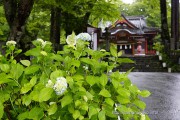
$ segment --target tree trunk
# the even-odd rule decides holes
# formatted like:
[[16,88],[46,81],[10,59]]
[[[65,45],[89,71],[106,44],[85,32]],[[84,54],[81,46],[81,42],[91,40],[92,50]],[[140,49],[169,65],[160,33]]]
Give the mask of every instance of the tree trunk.
[[171,0],[171,7],[172,5],[171,10],[171,38],[175,39],[174,40],[174,45],[175,49],[178,49],[179,45],[178,47],[179,37],[179,0]]
[[169,48],[169,44],[170,40],[169,32],[167,18],[167,13],[166,0],[160,0],[160,4],[161,18],[161,37],[162,41],[166,48]]
[[8,24],[10,28],[10,33],[8,39],[9,40],[13,40],[19,43],[21,40],[22,35],[25,34],[25,25],[26,21],[28,18],[33,7],[34,1],[35,0],[3,0],[4,10],[5,10],[5,14]]
[[51,21],[50,36],[50,40],[53,44],[54,48],[55,51],[59,50],[60,46],[60,26],[61,20],[60,22],[61,16],[61,12],[60,8],[54,7],[52,7],[51,12]]

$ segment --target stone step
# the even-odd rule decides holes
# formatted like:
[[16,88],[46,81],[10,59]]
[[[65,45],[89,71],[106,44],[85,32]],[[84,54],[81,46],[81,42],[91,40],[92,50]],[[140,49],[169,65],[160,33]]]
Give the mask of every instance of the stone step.
[[122,56],[121,58],[128,58],[134,61],[136,63],[126,63],[122,64],[115,69],[119,69],[118,70],[123,72],[128,70],[134,67],[133,71],[146,72],[167,72],[167,68],[165,68],[162,66],[162,62],[160,61],[159,60],[158,56],[129,56],[127,57],[123,56],[125,57]]

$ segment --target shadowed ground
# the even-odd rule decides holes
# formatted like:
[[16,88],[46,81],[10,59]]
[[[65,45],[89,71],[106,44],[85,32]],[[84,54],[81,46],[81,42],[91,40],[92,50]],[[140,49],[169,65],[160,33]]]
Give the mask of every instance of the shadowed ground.
[[150,91],[151,92],[151,96],[147,98],[143,98],[143,101],[145,101],[147,105],[147,107],[145,111],[145,113],[147,113],[152,120],[180,120],[180,73],[159,73],[147,72],[149,73],[141,72],[132,72],[131,74],[130,72],[129,78],[131,79],[132,83],[136,84],[141,90],[144,89],[146,89]]

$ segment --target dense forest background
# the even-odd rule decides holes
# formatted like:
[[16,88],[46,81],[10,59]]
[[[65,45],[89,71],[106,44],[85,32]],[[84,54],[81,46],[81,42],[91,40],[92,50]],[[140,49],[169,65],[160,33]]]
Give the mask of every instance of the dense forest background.
[[[174,2],[169,0],[137,0],[132,4],[126,4],[119,0],[73,0],[69,1],[49,0],[4,0],[0,2],[0,41],[14,40],[18,42],[21,47],[23,46],[23,49],[28,49],[27,43],[38,38],[41,38],[45,40],[49,40],[55,44],[63,43],[65,37],[63,36],[69,35],[73,30],[77,34],[81,32],[85,31],[87,23],[96,27],[97,27],[100,21],[105,23],[107,21],[111,21],[113,22],[118,19],[121,19],[121,15],[122,13],[128,16],[131,15],[143,15],[147,18],[147,22],[148,26],[157,27],[161,27],[163,36],[161,34],[162,39],[170,39],[170,32],[172,27],[172,11],[177,11],[177,9],[171,9],[173,5],[177,5],[179,3],[178,0],[174,0]],[[179,18],[177,14],[174,16]]]

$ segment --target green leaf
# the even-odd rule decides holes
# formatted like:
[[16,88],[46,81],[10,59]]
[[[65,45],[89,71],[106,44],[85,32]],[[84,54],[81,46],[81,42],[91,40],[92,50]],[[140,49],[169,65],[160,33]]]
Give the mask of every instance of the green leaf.
[[10,73],[12,74],[13,78],[16,78],[14,79],[18,80],[20,76],[21,76],[24,71],[24,67],[18,63],[19,64],[14,64],[10,67],[12,67]]
[[0,84],[9,83],[9,82],[13,82],[13,80],[9,79],[5,73],[1,73],[0,76]]
[[143,97],[148,97],[152,94],[147,90],[142,90],[144,91],[140,91],[139,94],[140,95]]
[[27,107],[31,102],[31,97],[26,95],[22,97],[22,104],[26,105]]
[[17,120],[23,120],[28,119],[29,115],[29,112],[27,111],[25,112],[24,112],[20,114],[19,114],[17,118],[19,119]]
[[28,66],[27,67],[31,65],[29,64],[31,64],[29,60],[22,60],[20,61],[24,66]]
[[98,109],[92,106],[91,107],[90,105],[88,114],[90,119],[91,119],[91,117],[99,112]]
[[35,76],[34,75],[30,81],[30,83],[33,87],[35,85],[37,81],[37,77]]
[[50,76],[50,79],[54,81],[55,82],[57,78],[63,76],[63,71],[59,70],[55,70],[57,71],[52,72]]
[[111,44],[110,49],[110,53],[113,55],[111,56],[117,57],[117,45],[113,44]]
[[68,94],[64,96],[61,100],[61,106],[64,107],[72,102],[73,99],[71,94]]
[[4,112],[4,107],[2,102],[0,100],[0,120],[3,116]]
[[118,94],[119,94],[126,98],[130,97],[130,93],[129,90],[125,89],[126,88],[119,87],[117,90]]
[[25,85],[21,88],[21,94],[24,94],[31,90],[32,86],[33,88],[32,84],[28,83],[27,84],[23,84]]
[[129,98],[125,98],[120,95],[116,97],[118,98],[117,99],[120,104],[125,104],[130,103],[130,99]]
[[75,110],[73,114],[73,118],[76,119],[80,117],[81,115],[79,110]]
[[71,63],[73,65],[77,67],[81,66],[80,65],[80,61],[76,60],[72,60]]
[[106,74],[102,74],[102,75],[99,79],[99,83],[104,87],[105,87],[108,81],[108,78]]
[[26,52],[25,53],[26,56],[40,56],[40,54],[41,48],[35,48],[31,49]]
[[133,113],[132,109],[125,106],[125,105],[121,105],[117,107],[118,111],[122,114],[133,114]]
[[87,76],[86,79],[87,83],[92,86],[97,82],[95,76]]
[[122,51],[119,51],[118,53],[118,57],[122,56]]
[[111,98],[107,98],[106,97],[105,102],[111,106],[114,106],[114,102]]
[[94,97],[91,93],[87,91],[86,94],[86,95],[88,99],[89,100],[93,100],[93,96]]
[[40,91],[39,98],[39,102],[48,101],[50,99],[53,92],[53,89],[51,88],[44,88]]
[[120,64],[125,63],[134,63],[134,61],[128,58],[118,58],[117,62]]
[[46,111],[48,111],[48,115],[53,115],[57,110],[57,105],[58,104],[55,103],[51,104],[48,110]]
[[8,73],[10,69],[10,66],[7,64],[0,64],[0,68],[3,72]]
[[108,90],[104,89],[102,89],[99,94],[100,95],[104,96],[105,97],[111,97],[111,95]]
[[138,100],[136,100],[132,103],[134,104],[138,107],[143,110],[146,108],[146,104],[142,101]]
[[40,69],[40,66],[38,65],[34,65],[30,66],[26,68],[25,69],[25,74],[32,74],[36,72]]
[[101,110],[98,114],[98,119],[101,120],[106,120],[105,111],[106,110]]
[[35,107],[31,109],[29,113],[29,119],[40,120],[44,115],[43,109],[39,107]]

